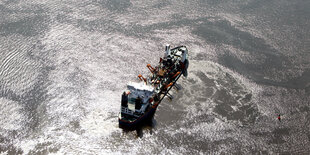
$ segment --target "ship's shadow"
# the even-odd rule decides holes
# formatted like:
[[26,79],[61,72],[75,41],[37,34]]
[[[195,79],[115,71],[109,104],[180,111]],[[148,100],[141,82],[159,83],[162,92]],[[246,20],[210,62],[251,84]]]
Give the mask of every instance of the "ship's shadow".
[[124,128],[122,129],[124,133],[128,133],[133,131],[137,131],[136,132],[138,138],[142,138],[143,137],[143,133],[146,131],[147,131],[151,134],[153,134],[153,130],[156,126],[157,125],[157,121],[156,121],[153,116],[152,119],[151,119],[147,121],[142,124],[141,124],[134,128]]

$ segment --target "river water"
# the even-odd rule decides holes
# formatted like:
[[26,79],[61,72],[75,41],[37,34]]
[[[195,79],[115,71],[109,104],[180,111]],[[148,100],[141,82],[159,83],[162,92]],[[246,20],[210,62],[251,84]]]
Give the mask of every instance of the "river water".
[[[64,1],[54,0],[31,1],[0,0],[0,154],[223,154],[274,154],[278,153],[299,154],[306,154],[310,152],[310,41],[310,1],[306,0],[259,1],[255,0],[245,0],[225,1],[221,0],[173,1],[85,0]],[[128,81],[136,80],[138,74],[148,75],[146,64],[156,65],[163,54],[164,47],[168,42],[172,46],[186,45],[189,50],[189,77],[180,79],[178,84],[183,88],[179,91],[173,90],[174,99],[170,101],[165,98],[158,109],[151,124],[138,131],[124,131],[118,128],[118,115],[120,108],[120,97]],[[276,119],[281,114],[281,122]]]

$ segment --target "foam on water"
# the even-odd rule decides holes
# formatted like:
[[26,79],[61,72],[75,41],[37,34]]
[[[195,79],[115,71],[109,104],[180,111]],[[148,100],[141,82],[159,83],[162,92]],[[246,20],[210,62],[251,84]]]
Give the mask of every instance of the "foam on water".
[[[181,80],[184,86],[184,94],[177,99],[176,104],[182,104],[182,106],[186,108],[184,118],[188,118],[186,120],[182,120],[172,126],[168,126],[167,132],[172,135],[176,135],[184,134],[190,136],[195,136],[197,140],[205,141],[206,139],[211,142],[205,142],[205,145],[210,145],[210,143],[217,143],[221,141],[227,141],[232,138],[232,141],[242,141],[244,148],[249,148],[256,142],[250,139],[250,135],[246,134],[247,130],[239,128],[246,124],[242,117],[240,118],[229,118],[229,117],[216,109],[220,102],[232,102],[230,101],[220,101],[228,97],[223,94],[220,98],[216,97],[216,93],[222,90],[227,91],[228,95],[236,99],[237,97],[236,104],[230,105],[232,109],[232,114],[237,111],[241,110],[244,106],[257,107],[257,98],[261,92],[262,88],[241,75],[232,71],[229,69],[218,64],[208,61],[196,61],[192,60],[190,64],[188,80]],[[225,147],[222,151],[226,152],[228,150],[232,149],[237,146],[229,146],[224,143]],[[250,103],[244,103],[244,101],[247,97],[247,94],[251,94],[252,98]],[[181,127],[175,131],[176,125]],[[227,89],[229,84],[229,88],[233,88],[232,90]],[[190,90],[195,90],[190,92],[186,92]],[[258,111],[263,113],[265,111]],[[234,138],[239,137],[238,140]],[[213,149],[208,150],[212,151]]]
[[0,131],[2,136],[3,133],[4,135],[6,131],[11,131],[15,130],[17,131],[22,129],[24,125],[23,123],[25,118],[21,112],[22,108],[19,104],[15,102],[4,98],[0,98],[0,110],[1,110],[0,114],[0,118],[2,118],[0,122],[0,126],[1,130]]

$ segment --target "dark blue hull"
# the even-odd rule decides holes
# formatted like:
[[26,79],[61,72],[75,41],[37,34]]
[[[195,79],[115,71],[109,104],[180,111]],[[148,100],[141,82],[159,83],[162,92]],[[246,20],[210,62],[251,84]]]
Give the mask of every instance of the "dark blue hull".
[[156,111],[157,107],[156,105],[155,107],[153,107],[146,113],[140,117],[133,121],[129,121],[123,120],[119,118],[119,127],[125,129],[131,129],[129,130],[135,129],[139,127],[144,125],[146,122],[151,121]]

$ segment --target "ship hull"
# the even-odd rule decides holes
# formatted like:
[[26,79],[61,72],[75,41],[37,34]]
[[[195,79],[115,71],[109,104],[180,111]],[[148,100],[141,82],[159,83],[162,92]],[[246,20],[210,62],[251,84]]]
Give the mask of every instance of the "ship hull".
[[133,130],[137,128],[142,126],[148,122],[151,121],[156,111],[157,107],[157,105],[155,106],[150,108],[150,110],[143,115],[138,118],[135,120],[131,121],[127,121],[121,118],[121,115],[119,118],[119,127],[125,129]]
[[[189,64],[187,50],[185,46],[181,46],[174,48],[170,50],[170,46],[166,46],[166,52],[165,59],[160,60],[159,65],[154,68],[149,64],[147,66],[153,74],[147,79],[141,75],[137,76],[141,79],[140,80],[145,82],[145,85],[133,84],[131,83],[127,85],[129,91],[129,95],[132,90],[133,94],[130,98],[131,105],[141,105],[141,98],[136,94],[145,94],[146,91],[154,95],[150,95],[149,98],[144,99],[152,99],[154,104],[146,103],[149,101],[144,101],[145,104],[149,104],[146,106],[150,106],[141,116],[141,107],[136,110],[131,110],[127,108],[126,103],[123,107],[123,101],[129,102],[127,101],[125,92],[122,94],[125,96],[122,100],[121,112],[119,114],[119,127],[125,129],[136,129],[151,121],[155,113],[158,106],[164,98],[167,95],[170,99],[174,98],[168,92],[172,87],[176,87],[178,89],[175,85],[177,81],[182,75],[187,77],[187,69]],[[147,88],[147,83],[150,85]],[[153,99],[157,101],[154,103]],[[135,95],[135,97],[131,97]],[[133,101],[134,98],[134,104]]]

